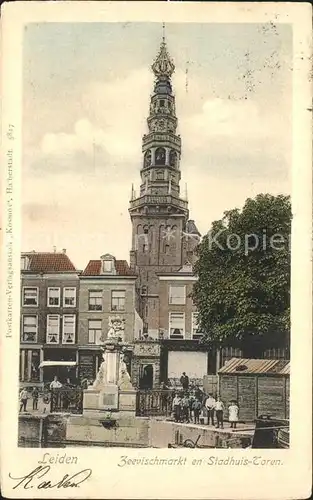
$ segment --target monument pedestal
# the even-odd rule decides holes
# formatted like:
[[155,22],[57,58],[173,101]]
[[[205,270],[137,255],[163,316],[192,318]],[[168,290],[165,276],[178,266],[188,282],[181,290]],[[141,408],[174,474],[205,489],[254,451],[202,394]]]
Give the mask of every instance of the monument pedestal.
[[135,416],[136,406],[136,392],[131,383],[123,357],[123,353],[127,345],[118,339],[111,338],[106,341],[104,345],[105,350],[103,356],[104,361],[101,365],[94,384],[84,391],[83,402],[83,411],[84,415],[97,412],[100,414],[104,412],[122,412],[120,411],[132,412]]
[[136,392],[131,382],[124,359],[124,352],[130,350],[131,346],[123,342],[118,338],[109,338],[104,344],[103,362],[100,367],[94,384],[84,391],[83,400],[83,415],[74,415],[69,418],[67,425],[66,438],[70,441],[77,441],[101,444],[105,446],[115,445],[120,446],[130,443],[134,446],[141,446],[144,442],[148,447],[149,439],[149,421],[141,418],[136,418]]

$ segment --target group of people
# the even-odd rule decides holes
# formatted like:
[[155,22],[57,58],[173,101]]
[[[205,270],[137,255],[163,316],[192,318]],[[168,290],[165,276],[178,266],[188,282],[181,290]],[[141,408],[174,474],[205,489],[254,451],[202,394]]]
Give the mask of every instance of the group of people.
[[27,389],[28,388],[23,388],[21,392],[20,393],[20,412],[22,411],[26,412],[27,410],[27,406],[28,400],[31,396],[32,400],[32,409],[37,411],[38,407],[39,391],[37,387],[33,387],[33,388],[30,395]]
[[[37,386],[30,388],[24,387],[20,393],[20,412],[24,411],[25,413],[27,410],[28,399],[32,399],[32,410],[38,410],[39,391]],[[50,390],[57,389],[64,387],[56,375],[53,380],[49,386]],[[72,387],[68,378],[65,387]],[[43,399],[45,403],[45,396],[44,394]]]
[[[173,415],[176,422],[188,422],[192,421],[196,424],[200,424],[200,415],[203,414],[203,416],[207,415],[207,424],[220,428],[224,428],[225,405],[219,395],[215,398],[212,393],[205,395],[197,385],[193,390],[189,390],[189,379],[184,371],[180,379],[182,391],[176,392],[172,404]],[[228,406],[228,420],[232,429],[236,429],[237,423],[239,419],[239,406],[237,401],[231,400]]]

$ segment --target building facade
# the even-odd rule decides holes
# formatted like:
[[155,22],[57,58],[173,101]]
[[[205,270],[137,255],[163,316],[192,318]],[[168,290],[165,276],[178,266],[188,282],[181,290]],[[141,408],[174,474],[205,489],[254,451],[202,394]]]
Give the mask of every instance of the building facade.
[[77,328],[79,285],[78,272],[64,249],[62,253],[41,253],[34,252],[21,254],[21,306],[20,329],[20,379],[21,385],[32,384],[41,385],[52,380],[54,375],[58,375],[60,379],[64,380],[68,377],[74,381],[77,373]]
[[142,333],[142,322],[136,310],[135,303],[135,284],[137,277],[133,273],[125,260],[116,260],[114,256],[107,254],[96,260],[91,260],[80,276],[79,317],[79,351],[78,360],[79,372],[78,376],[80,381],[85,379],[94,380],[102,359],[103,352],[101,347],[110,334],[118,331],[120,337],[126,342],[131,344],[136,337],[140,337]]
[[148,133],[143,136],[142,143],[143,158],[140,172],[141,182],[138,194],[133,187],[129,210],[132,226],[132,247],[130,255],[130,266],[138,276],[136,284],[138,297],[138,308],[143,321],[144,332],[154,339],[159,338],[159,286],[158,273],[168,273],[177,271],[184,265],[187,260],[192,263],[194,258],[194,248],[198,244],[200,235],[193,221],[189,221],[189,214],[187,192],[182,197],[180,187],[181,173],[180,169],[181,151],[181,138],[177,133],[178,120],[176,116],[175,97],[172,88],[171,77],[175,68],[163,40],[159,53],[152,66],[155,77],[155,83],[150,103],[150,111],[147,121]]

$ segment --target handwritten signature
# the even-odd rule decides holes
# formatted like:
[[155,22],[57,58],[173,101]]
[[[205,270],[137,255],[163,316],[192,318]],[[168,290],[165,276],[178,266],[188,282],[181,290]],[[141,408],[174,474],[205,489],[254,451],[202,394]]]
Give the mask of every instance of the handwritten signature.
[[51,467],[48,465],[46,466],[39,466],[24,476],[20,477],[13,477],[9,472],[9,477],[13,480],[18,482],[12,489],[16,489],[20,487],[26,489],[30,489],[34,487],[38,489],[64,488],[68,488],[77,487],[91,476],[93,470],[89,469],[85,469],[78,472],[72,475],[65,474],[61,480],[53,484],[50,480],[46,480],[38,483],[38,480],[44,476],[50,471]]

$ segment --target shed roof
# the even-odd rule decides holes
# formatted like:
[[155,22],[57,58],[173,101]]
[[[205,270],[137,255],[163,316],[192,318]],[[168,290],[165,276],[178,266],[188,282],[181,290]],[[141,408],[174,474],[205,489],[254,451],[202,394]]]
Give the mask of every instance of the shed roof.
[[219,371],[219,374],[262,374],[289,375],[290,371],[290,360],[270,359],[257,359],[237,358],[233,358],[228,361],[225,364]]

